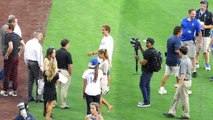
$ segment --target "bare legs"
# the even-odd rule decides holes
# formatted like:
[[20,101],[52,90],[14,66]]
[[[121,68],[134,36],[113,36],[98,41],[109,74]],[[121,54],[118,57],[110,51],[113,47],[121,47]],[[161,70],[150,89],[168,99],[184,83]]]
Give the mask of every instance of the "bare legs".
[[[101,96],[100,103],[100,109],[101,109],[102,103],[108,108],[108,111],[109,113],[112,108],[112,105],[107,102],[106,99],[105,99],[102,97]],[[100,110],[100,111],[101,111],[101,110]]]
[[54,101],[48,101],[46,104],[46,117],[45,115],[46,120],[51,120],[50,116],[52,112],[52,108]]

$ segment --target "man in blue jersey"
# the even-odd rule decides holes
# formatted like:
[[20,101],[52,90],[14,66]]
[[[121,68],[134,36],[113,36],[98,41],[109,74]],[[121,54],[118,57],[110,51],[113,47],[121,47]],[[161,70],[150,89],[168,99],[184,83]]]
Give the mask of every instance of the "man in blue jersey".
[[[195,57],[196,55],[196,45],[197,43],[198,45],[198,47],[201,48],[202,38],[201,28],[199,22],[195,18],[196,14],[196,10],[195,9],[191,9],[189,10],[188,11],[188,17],[183,19],[181,23],[183,33],[181,37],[180,36],[181,44],[182,45],[187,46],[188,48],[188,55],[190,58],[192,62],[193,72],[192,77],[196,78],[197,77],[196,66],[196,61]],[[198,40],[196,44],[195,41],[195,35],[196,31],[198,34]]]

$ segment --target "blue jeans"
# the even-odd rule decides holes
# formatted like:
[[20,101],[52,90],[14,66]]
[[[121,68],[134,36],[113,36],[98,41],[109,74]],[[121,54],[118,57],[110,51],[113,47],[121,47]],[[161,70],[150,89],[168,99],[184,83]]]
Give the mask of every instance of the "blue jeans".
[[144,102],[143,100],[144,104],[150,104],[150,81],[153,74],[154,73],[150,73],[148,72],[142,71],[142,76],[141,74],[139,86],[141,90],[144,100]]

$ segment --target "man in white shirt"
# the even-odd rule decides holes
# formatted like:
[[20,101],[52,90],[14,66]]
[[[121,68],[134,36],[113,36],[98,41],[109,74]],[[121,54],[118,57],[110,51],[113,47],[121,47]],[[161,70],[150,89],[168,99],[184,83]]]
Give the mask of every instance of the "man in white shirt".
[[105,25],[103,26],[102,27],[102,33],[104,36],[101,41],[99,48],[100,49],[107,49],[108,54],[109,58],[109,62],[111,65],[112,61],[113,47],[114,42],[112,36],[110,34],[110,26],[106,25]]
[[[114,43],[114,41],[111,35],[110,34],[110,30],[111,30],[109,25],[103,25],[102,27],[102,31],[103,37],[100,44],[99,49],[107,49],[108,54],[109,58],[109,62],[111,68],[112,66],[112,58]],[[98,51],[94,51],[96,52],[90,52],[89,51],[88,56],[92,56],[93,55],[98,54]],[[109,84],[108,82],[108,87],[110,84],[110,74],[109,69],[107,73]]]
[[18,24],[18,20],[14,15],[10,15],[9,14],[8,19],[9,24],[10,22],[15,26],[14,31],[14,32],[20,36],[22,39],[22,33],[20,28]]
[[24,54],[24,60],[27,66],[28,70],[29,77],[28,86],[28,100],[31,101],[35,101],[33,93],[33,89],[34,81],[36,82],[36,102],[43,102],[42,97],[42,95],[38,95],[38,91],[37,93],[38,87],[38,80],[42,75],[41,76],[41,71],[43,71],[43,60],[42,47],[39,41],[43,40],[43,33],[40,31],[35,31],[34,34],[34,38],[28,41],[27,41]]

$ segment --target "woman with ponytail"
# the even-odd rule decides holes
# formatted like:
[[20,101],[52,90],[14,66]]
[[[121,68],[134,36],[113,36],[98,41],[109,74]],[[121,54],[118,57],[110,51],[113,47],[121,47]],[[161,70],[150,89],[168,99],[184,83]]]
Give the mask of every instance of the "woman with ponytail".
[[99,69],[102,70],[103,74],[103,79],[101,79],[101,84],[102,92],[103,94],[107,94],[109,91],[109,82],[107,78],[107,74],[109,67],[109,63],[108,58],[107,49],[99,49],[98,52],[98,56],[101,60],[102,58],[102,60],[99,65]]
[[[98,51],[98,55],[100,59],[101,57],[102,61],[99,65],[99,69],[103,72],[103,78],[101,80],[101,84],[102,94],[108,94],[109,92],[109,83],[107,75],[107,73],[109,69],[109,61],[107,51],[107,49],[99,49]],[[108,111],[109,113],[112,108],[112,105],[108,103],[106,99],[104,99],[101,95],[100,104],[100,109],[102,104],[103,103],[106,107],[107,105]]]
[[85,70],[82,76],[83,80],[83,88],[82,95],[83,93],[83,98],[86,99],[87,109],[87,114],[91,114],[90,108],[90,104],[91,102],[95,102],[100,103],[101,91],[100,80],[103,76],[103,75],[102,71],[98,69],[98,62],[97,58],[93,58],[92,60],[91,58],[89,65],[88,63],[89,69]]

